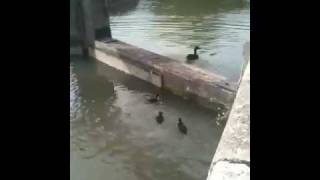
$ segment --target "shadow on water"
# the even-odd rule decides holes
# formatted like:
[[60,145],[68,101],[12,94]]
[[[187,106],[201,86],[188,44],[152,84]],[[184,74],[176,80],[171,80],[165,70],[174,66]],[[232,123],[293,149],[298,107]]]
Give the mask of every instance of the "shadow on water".
[[139,2],[139,0],[108,0],[109,6],[110,15],[121,15],[129,13],[131,11],[135,10]]
[[105,77],[98,76],[92,72],[95,72],[97,68],[93,59],[75,58],[70,61],[73,63],[73,73],[77,76],[78,84],[80,91],[80,96],[88,100],[92,100],[100,102],[104,102],[107,98],[109,98],[115,94],[114,87],[112,83],[113,82],[106,81]]
[[[73,122],[72,124],[76,127],[79,125],[82,126],[86,125],[89,127],[96,128],[100,126],[103,119],[107,119],[110,116],[116,116],[121,112],[115,107],[113,107],[113,103],[117,98],[113,83],[107,80],[103,77],[99,76],[95,73],[96,67],[94,60],[90,60],[82,58],[71,58],[71,85],[70,100],[71,112],[70,117]],[[109,125],[115,124],[117,122],[109,121]],[[102,128],[109,129],[107,128],[111,126],[107,126]],[[113,118],[109,118],[112,120]]]

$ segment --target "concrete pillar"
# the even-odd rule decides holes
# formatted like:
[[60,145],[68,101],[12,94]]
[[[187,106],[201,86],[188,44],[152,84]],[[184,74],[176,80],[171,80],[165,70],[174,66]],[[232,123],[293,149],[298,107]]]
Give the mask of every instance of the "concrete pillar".
[[95,36],[94,29],[93,17],[91,4],[91,0],[77,0],[78,2],[77,10],[78,10],[77,16],[80,34],[82,41],[82,43],[83,55],[87,56],[88,54],[88,48],[93,47],[94,47]]
[[108,5],[107,0],[70,0],[70,52],[73,47],[81,46],[84,55],[88,55],[88,50],[90,47],[94,48],[94,41],[98,39],[99,40],[111,38],[111,33],[109,20]]
[[108,0],[92,0],[92,10],[94,17],[94,21],[95,35],[95,39],[98,40],[104,39],[108,39],[112,37],[111,34],[110,21],[109,17]]
[[78,15],[80,7],[80,2],[77,0],[70,0],[70,55],[78,55],[82,54],[82,35],[81,30],[82,28],[80,24],[79,23]]

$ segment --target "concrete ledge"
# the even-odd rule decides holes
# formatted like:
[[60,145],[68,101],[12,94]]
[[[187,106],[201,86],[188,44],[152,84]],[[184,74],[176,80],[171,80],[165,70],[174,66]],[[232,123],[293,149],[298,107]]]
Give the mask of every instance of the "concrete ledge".
[[217,162],[214,169],[212,173],[212,176],[208,179],[211,180],[246,180],[250,179],[250,167],[244,164],[236,164],[225,161],[219,161],[221,162]]
[[[231,179],[229,180],[244,179],[249,180],[250,178],[249,173],[250,175],[250,63],[248,60],[238,91],[227,122],[214,157],[209,171],[207,180],[214,180]],[[230,164],[225,164],[221,165],[222,162],[227,162]]]
[[110,66],[141,79],[151,83],[158,87],[169,90],[173,93],[193,100],[209,108],[214,108],[216,103],[221,104],[227,107],[230,107],[234,99],[236,86],[227,83],[225,78],[216,74],[208,72],[199,68],[197,68],[179,61],[174,60],[160,55],[134,46],[116,40],[105,43],[107,42],[95,41],[95,48],[90,51],[92,57]]

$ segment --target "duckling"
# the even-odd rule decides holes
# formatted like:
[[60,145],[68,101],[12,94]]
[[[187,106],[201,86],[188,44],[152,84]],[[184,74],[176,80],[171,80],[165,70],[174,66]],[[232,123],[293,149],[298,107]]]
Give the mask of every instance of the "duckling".
[[199,58],[199,56],[197,54],[197,50],[200,49],[197,45],[194,49],[194,54],[188,54],[186,58],[188,60],[195,60]]
[[163,112],[162,114],[161,110],[156,118],[157,123],[158,121],[158,124],[160,124],[164,121]]
[[187,133],[187,128],[182,121],[181,118],[179,118],[178,123],[177,125],[180,132],[186,135]]
[[160,99],[160,98],[159,94],[156,94],[156,96],[149,99],[147,100],[151,103],[155,103],[159,101]]

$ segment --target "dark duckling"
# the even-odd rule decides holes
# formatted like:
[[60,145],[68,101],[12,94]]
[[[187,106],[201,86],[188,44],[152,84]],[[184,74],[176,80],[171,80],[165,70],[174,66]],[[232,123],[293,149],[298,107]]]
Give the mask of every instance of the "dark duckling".
[[147,100],[151,103],[155,103],[159,101],[160,99],[160,98],[159,94],[156,94],[156,96],[149,99]]
[[188,60],[195,60],[199,58],[199,56],[197,54],[197,50],[200,49],[197,45],[194,49],[194,54],[188,54],[186,58]]
[[158,124],[160,124],[164,121],[163,112],[162,114],[161,110],[156,118],[157,123],[158,121]]
[[187,128],[182,121],[181,118],[179,118],[178,123],[177,125],[180,132],[186,135],[187,133]]

